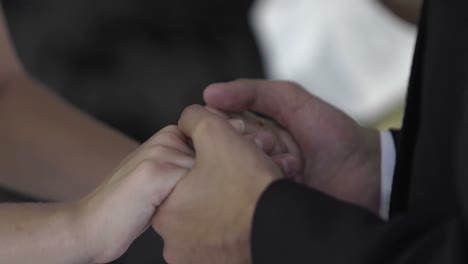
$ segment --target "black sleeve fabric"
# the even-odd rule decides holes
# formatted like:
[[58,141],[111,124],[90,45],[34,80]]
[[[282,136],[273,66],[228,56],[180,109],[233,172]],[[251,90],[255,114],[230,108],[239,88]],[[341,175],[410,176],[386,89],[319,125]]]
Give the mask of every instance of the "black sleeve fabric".
[[254,217],[252,233],[252,252],[253,264],[317,263],[344,264],[358,264],[391,263],[395,264],[412,263],[466,263],[466,256],[467,236],[463,221],[457,218],[449,218],[444,221],[433,221],[423,216],[415,215],[395,218],[388,222],[384,222],[366,210],[337,200],[304,186],[286,180],[282,180],[274,183],[265,191],[258,203]]

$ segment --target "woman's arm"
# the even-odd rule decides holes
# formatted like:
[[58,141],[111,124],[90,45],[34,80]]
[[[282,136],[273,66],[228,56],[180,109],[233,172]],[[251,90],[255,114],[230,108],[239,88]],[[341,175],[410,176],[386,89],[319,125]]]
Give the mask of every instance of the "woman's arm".
[[82,113],[46,89],[38,82],[29,77],[21,65],[9,40],[5,21],[0,7],[0,185],[7,188],[40,198],[59,201],[75,199],[87,193],[96,187],[119,164],[121,160],[138,146],[136,142]]
[[147,229],[158,208],[171,192],[179,180],[183,178],[194,165],[194,153],[187,144],[187,140],[177,126],[170,126],[163,129],[125,159],[121,166],[97,188],[78,201],[51,204],[0,204],[0,263],[28,264],[33,263],[62,264],[110,263],[120,257],[137,237]]
[[80,264],[92,263],[92,255],[89,253],[85,237],[75,218],[74,211],[61,204],[0,204],[0,232],[1,236],[0,259],[3,263],[44,263],[57,264],[61,263]]

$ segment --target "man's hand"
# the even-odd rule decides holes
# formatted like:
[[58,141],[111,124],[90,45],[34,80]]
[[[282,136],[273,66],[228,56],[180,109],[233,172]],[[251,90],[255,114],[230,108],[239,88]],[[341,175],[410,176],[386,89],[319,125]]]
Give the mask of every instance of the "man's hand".
[[196,154],[195,165],[188,175],[181,180],[172,193],[160,208],[153,221],[153,226],[163,238],[165,243],[164,256],[168,263],[175,264],[203,263],[208,264],[251,263],[250,236],[253,215],[258,199],[271,182],[281,177],[281,172],[271,159],[256,147],[254,143],[236,132],[226,119],[212,113],[201,106],[191,106],[184,111],[179,122],[179,126],[184,133],[192,139]]
[[194,153],[187,145],[186,139],[177,126],[169,126],[159,132],[128,157],[109,179],[89,195],[80,201],[78,205],[78,221],[83,230],[82,235],[86,241],[93,263],[108,263],[121,256],[138,236],[150,226],[150,222],[158,207],[172,190],[176,184],[192,167],[194,163]]
[[228,83],[211,85],[205,90],[204,97],[208,105],[221,111],[236,112],[252,111],[268,115],[274,119],[290,133],[299,146],[302,154],[304,165],[303,177],[300,182],[340,199],[369,208],[374,212],[378,213],[380,202],[380,142],[378,132],[373,130],[361,127],[347,115],[307,92],[300,86],[289,82],[250,80],[241,80]]
[[229,121],[238,133],[242,134],[246,138],[256,144],[258,148],[265,152],[281,169],[285,177],[294,179],[300,176],[299,174],[302,170],[302,166],[300,150],[294,140],[289,133],[272,121],[264,119],[251,112],[237,113],[226,113],[207,106],[206,109],[211,112]]

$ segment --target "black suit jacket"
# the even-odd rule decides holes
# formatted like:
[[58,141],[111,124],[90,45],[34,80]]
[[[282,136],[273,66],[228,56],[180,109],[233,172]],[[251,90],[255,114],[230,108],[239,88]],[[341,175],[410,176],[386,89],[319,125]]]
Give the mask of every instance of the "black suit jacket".
[[345,263],[349,264],[388,263],[468,263],[468,234],[467,230],[468,192],[468,0],[428,0],[424,4],[409,90],[405,120],[401,135],[393,192],[390,221],[384,222],[364,209],[338,201],[319,192],[287,181],[280,181],[271,185],[262,196],[257,206],[252,234],[252,251],[254,264],[265,263]]

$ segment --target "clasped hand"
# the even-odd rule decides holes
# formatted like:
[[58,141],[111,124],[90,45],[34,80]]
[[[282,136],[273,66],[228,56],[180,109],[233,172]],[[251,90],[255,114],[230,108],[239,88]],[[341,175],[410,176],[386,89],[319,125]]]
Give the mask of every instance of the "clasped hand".
[[[145,229],[151,226],[164,238],[164,257],[170,264],[187,263],[251,263],[250,235],[256,204],[262,194],[271,183],[282,178],[289,178],[342,200],[360,205],[377,212],[380,190],[380,146],[377,132],[361,127],[343,113],[308,93],[297,85],[285,82],[253,81],[244,80],[223,84],[215,84],[206,89],[204,96],[209,107],[195,106],[188,107],[182,114],[177,126],[170,126],[160,131],[123,162],[113,175],[95,191],[77,203],[77,224],[85,231],[81,234],[89,248],[90,259],[97,263],[105,263],[118,258]],[[255,116],[247,111],[257,112],[273,117],[274,122]]]
[[[224,252],[218,256],[227,257],[226,248],[219,234],[227,235],[234,239],[240,239],[236,245],[243,249],[243,257],[247,260],[249,256],[248,248],[244,246],[248,239],[249,222],[257,200],[264,189],[273,181],[286,175],[293,177],[300,171],[299,151],[288,134],[272,122],[261,119],[250,113],[229,115],[210,108],[199,106],[191,106],[186,109],[182,115],[178,126],[170,126],[162,129],[126,159],[107,181],[77,204],[77,222],[84,240],[93,263],[105,263],[115,260],[125,252],[133,241],[151,225],[158,231],[165,241],[165,258],[170,263],[201,263],[206,260],[203,252],[199,251],[198,257],[190,253],[190,259],[179,259],[193,251],[190,245],[194,242],[204,240],[207,248],[215,252]],[[239,257],[239,249],[228,249]],[[222,263],[229,263],[228,259],[223,259]]]

